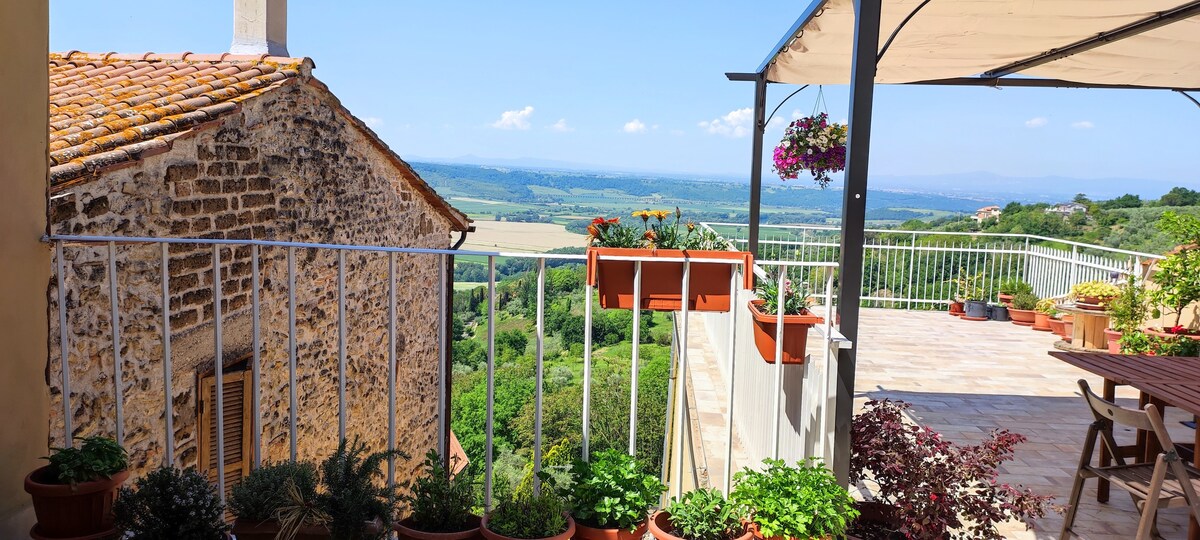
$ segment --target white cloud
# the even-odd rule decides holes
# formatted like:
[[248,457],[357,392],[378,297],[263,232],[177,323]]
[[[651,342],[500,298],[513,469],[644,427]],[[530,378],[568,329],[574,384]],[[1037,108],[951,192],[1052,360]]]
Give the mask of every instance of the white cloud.
[[1048,124],[1048,120],[1044,117],[1036,117],[1025,121],[1025,126],[1029,128],[1036,128],[1044,126]]
[[566,119],[562,118],[555,123],[549,127],[550,130],[558,132],[569,132],[574,131],[574,128],[570,127],[567,123]]
[[636,118],[624,124],[623,131],[627,133],[638,133],[645,132],[647,128],[646,124],[639,119]]
[[497,121],[492,124],[492,127],[499,129],[510,130],[514,129],[521,130],[526,130],[530,129],[530,124],[529,119],[534,111],[534,107],[527,106],[520,110],[505,111]]
[[735,138],[739,138],[744,137],[750,134],[753,120],[753,110],[750,108],[743,108],[732,111],[721,117],[710,121],[703,121],[697,124],[709,134],[717,134]]
[[376,117],[367,117],[362,119],[365,124],[374,129],[383,126],[385,122],[382,118]]
[[1071,124],[1071,127],[1077,129],[1090,129],[1094,127],[1093,122],[1085,120],[1081,121],[1078,121]]

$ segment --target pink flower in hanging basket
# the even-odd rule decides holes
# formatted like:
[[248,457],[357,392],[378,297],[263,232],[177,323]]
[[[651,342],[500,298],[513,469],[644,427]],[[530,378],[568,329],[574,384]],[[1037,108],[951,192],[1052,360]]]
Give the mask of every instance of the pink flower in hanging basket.
[[795,120],[788,126],[779,145],[775,147],[773,155],[773,168],[782,180],[796,179],[801,171],[808,170],[820,187],[826,187],[830,183],[829,173],[842,171],[845,167],[847,127],[843,124],[829,123],[827,113],[820,113],[816,115]]

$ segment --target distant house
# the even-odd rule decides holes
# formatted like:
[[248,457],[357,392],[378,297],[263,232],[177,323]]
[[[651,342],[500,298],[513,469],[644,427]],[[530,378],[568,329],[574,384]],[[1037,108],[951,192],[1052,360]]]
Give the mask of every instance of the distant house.
[[1088,208],[1084,205],[1076,202],[1068,202],[1054,205],[1046,209],[1046,213],[1053,213],[1066,217],[1079,212],[1086,212]]
[[991,205],[980,208],[975,212],[974,219],[977,223],[981,223],[985,220],[999,217],[1002,213],[1001,207],[996,205]]

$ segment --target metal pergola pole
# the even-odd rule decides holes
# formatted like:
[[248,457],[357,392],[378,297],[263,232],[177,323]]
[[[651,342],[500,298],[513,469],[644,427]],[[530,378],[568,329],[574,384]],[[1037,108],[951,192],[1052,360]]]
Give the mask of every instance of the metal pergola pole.
[[760,255],[758,251],[760,220],[764,136],[766,125],[766,119],[765,115],[767,80],[764,72],[755,73],[754,124],[752,151],[752,163],[750,181],[750,195],[748,251],[756,257]]
[[859,322],[869,157],[874,84],[880,28],[881,0],[855,0],[855,36],[851,74],[846,170],[845,174],[841,234],[839,296],[840,331],[853,345],[850,349],[839,349],[837,371],[838,377],[835,413],[833,470],[842,484],[848,485],[850,436],[850,426],[854,410],[854,391]]

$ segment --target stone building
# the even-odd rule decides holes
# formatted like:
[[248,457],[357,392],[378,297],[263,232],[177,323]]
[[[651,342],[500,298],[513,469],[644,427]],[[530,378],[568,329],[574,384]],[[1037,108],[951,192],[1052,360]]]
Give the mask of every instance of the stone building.
[[[50,54],[50,231],[55,234],[272,240],[424,248],[449,248],[469,229],[469,220],[440,197],[315,77],[309,58],[224,55],[128,55],[72,53]],[[117,244],[115,250],[123,406],[122,439],[138,472],[162,464],[166,445],[161,261],[167,259],[174,434],[170,439],[177,465],[214,468],[211,421],[201,410],[216,397],[209,389],[219,352],[226,386],[226,475],[235,476],[248,470],[251,433],[260,428],[264,462],[289,457],[289,339],[287,248],[258,247],[261,342],[261,425],[253,425],[247,360],[251,357],[251,247],[171,244],[165,253],[159,245]],[[296,249],[298,441],[300,459],[318,459],[336,447],[338,430],[338,254],[330,249]],[[75,436],[116,434],[114,358],[107,247],[69,244],[64,248],[72,426]],[[440,255],[397,254],[397,446],[416,458],[437,445],[439,350],[439,284],[447,261]],[[344,253],[347,299],[347,433],[382,449],[387,436],[388,254],[348,251]],[[56,270],[50,282],[50,337],[47,379],[51,392],[50,446],[64,443]],[[215,352],[213,256],[220,259],[223,350]],[[418,458],[397,466],[402,477],[418,467]]]

